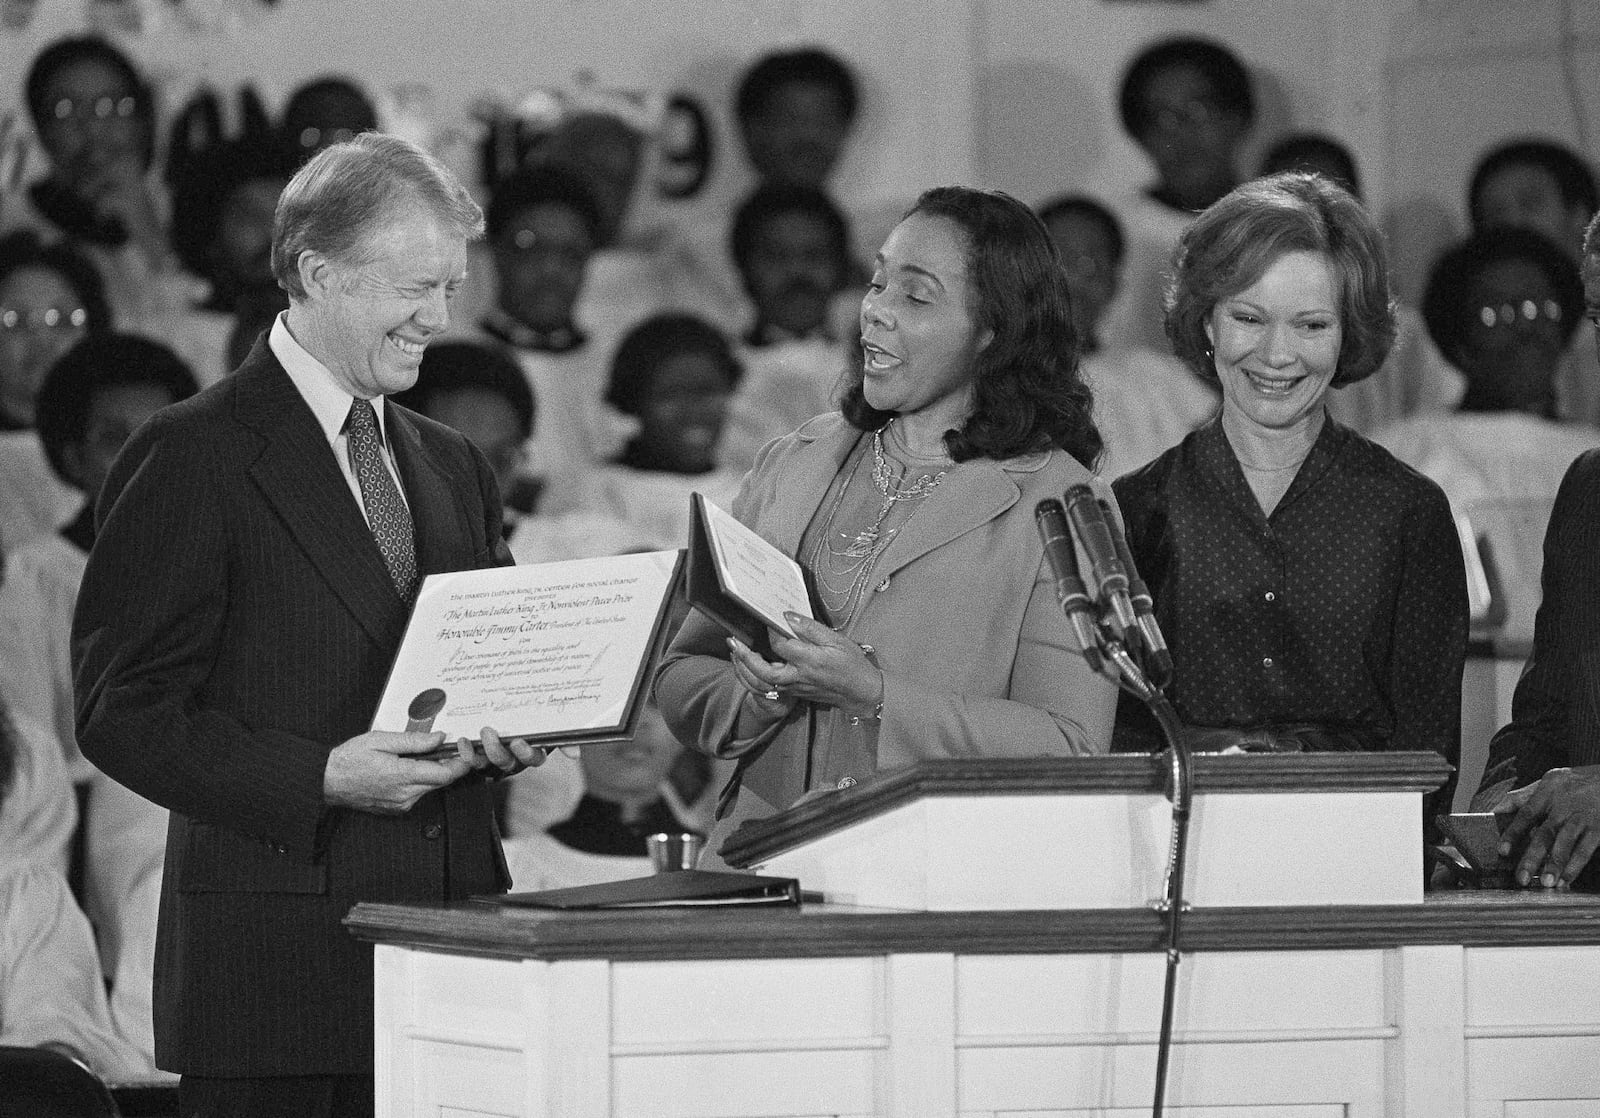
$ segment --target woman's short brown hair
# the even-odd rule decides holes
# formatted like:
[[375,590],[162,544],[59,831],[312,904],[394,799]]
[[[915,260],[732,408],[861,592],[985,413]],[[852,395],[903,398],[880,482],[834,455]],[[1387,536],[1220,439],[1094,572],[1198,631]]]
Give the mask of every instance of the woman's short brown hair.
[[1165,328],[1176,355],[1204,379],[1217,380],[1206,325],[1216,304],[1254,285],[1279,258],[1293,252],[1314,252],[1328,258],[1340,283],[1338,312],[1342,336],[1337,368],[1331,383],[1336,388],[1368,377],[1382,365],[1394,341],[1396,326],[1382,236],[1372,218],[1352,195],[1322,175],[1300,172],[1287,172],[1242,184],[1204,211],[1181,237],[1173,258],[1173,274],[1167,288]]

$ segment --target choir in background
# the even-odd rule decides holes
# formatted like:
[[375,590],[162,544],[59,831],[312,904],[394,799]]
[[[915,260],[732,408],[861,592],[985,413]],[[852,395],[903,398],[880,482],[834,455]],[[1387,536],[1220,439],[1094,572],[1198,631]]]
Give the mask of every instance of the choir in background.
[[[0,190],[0,1045],[52,1046],[113,1080],[181,1075],[184,1112],[371,1114],[372,956],[338,922],[360,900],[421,901],[613,880],[646,873],[645,836],[664,829],[708,835],[706,867],[734,826],[925,758],[1083,754],[1159,748],[1155,725],[1079,654],[1032,521],[1038,500],[1086,484],[1120,519],[1173,651],[1172,700],[1194,749],[1432,751],[1461,764],[1461,682],[1470,633],[1532,642],[1509,724],[1494,735],[1475,807],[1497,813],[1522,887],[1589,887],[1600,830],[1600,195],[1584,156],[1543,137],[1492,138],[1462,190],[1473,229],[1433,262],[1419,307],[1394,300],[1388,251],[1348,147],[1323,133],[1276,136],[1260,166],[1240,165],[1258,122],[1257,82],[1229,47],[1194,37],[1154,42],[1128,60],[1117,99],[1122,124],[1156,172],[1118,195],[1029,198],[933,182],[864,255],[857,236],[874,223],[831,187],[866,93],[847,59],[810,47],[754,59],[728,97],[755,188],[711,230],[662,219],[661,196],[692,191],[657,111],[594,86],[554,92],[546,114],[486,149],[479,183],[392,135],[360,86],[336,76],[307,83],[275,114],[252,101],[237,135],[220,136],[200,102],[164,120],[150,80],[109,40],[83,35],[42,50],[20,89],[44,173]],[[365,733],[419,577],[434,572],[684,546],[692,492],[704,494],[802,563],[819,613],[755,650],[682,604],[635,741],[549,757],[485,728],[483,752],[421,760],[438,735]]]

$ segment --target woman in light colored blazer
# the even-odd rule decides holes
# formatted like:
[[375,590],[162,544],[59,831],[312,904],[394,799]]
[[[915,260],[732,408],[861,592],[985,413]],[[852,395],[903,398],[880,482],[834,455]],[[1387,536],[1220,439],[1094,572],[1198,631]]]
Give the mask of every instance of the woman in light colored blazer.
[[807,569],[820,621],[790,616],[793,636],[773,632],[770,660],[735,640],[699,613],[690,614],[655,679],[657,700],[679,739],[717,757],[738,757],[703,864],[716,865],[719,843],[738,823],[783,809],[805,795],[848,787],[876,772],[932,758],[1061,755],[1106,750],[1115,708],[1115,687],[1086,666],[1058,604],[1034,521],[1034,505],[1090,478],[1102,442],[1090,418],[1090,393],[1078,376],[1064,275],[1046,230],[1025,206],[1004,194],[947,186],[925,193],[883,245],[861,313],[863,361],[838,413],[818,417],[761,450],[734,506],[733,514]]

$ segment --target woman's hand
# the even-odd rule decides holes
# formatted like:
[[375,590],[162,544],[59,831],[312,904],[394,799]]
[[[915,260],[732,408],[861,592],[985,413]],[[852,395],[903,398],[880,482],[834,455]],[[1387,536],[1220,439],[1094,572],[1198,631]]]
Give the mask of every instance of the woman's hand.
[[797,700],[792,694],[787,696],[768,678],[775,669],[782,666],[765,660],[736,638],[728,637],[727,641],[730,652],[729,658],[735,677],[755,701],[756,707],[775,718],[781,717],[791,709]]
[[794,637],[772,632],[772,648],[777,660],[767,661],[739,641],[729,638],[730,658],[736,676],[761,704],[784,712],[798,700],[836,708],[853,717],[872,717],[883,699],[883,675],[862,646],[817,621],[790,613],[785,615]]

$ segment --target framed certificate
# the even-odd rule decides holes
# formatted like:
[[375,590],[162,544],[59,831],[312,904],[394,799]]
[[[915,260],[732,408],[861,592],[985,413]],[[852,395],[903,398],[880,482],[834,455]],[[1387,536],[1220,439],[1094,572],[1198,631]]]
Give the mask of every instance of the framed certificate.
[[631,737],[665,633],[672,598],[681,578],[682,551],[664,551],[431,575],[424,579],[371,726],[374,731],[444,731],[448,743],[464,737],[475,742],[487,726],[504,738],[522,738],[534,744],[554,746],[627,740]]

